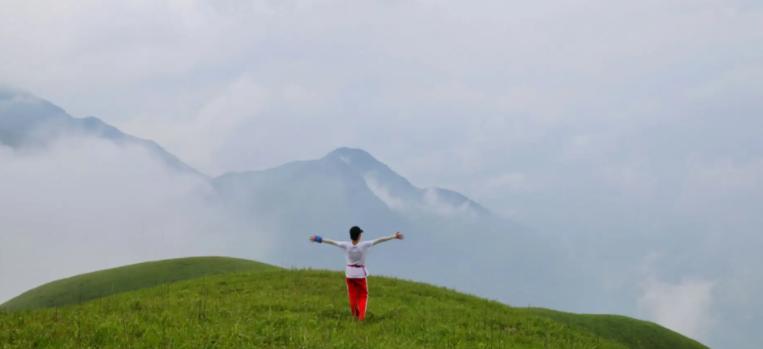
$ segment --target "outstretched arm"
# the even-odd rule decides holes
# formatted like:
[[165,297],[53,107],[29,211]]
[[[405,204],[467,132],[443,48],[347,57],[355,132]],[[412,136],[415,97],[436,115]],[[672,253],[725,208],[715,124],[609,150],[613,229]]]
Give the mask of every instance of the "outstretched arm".
[[325,239],[318,235],[311,235],[309,239],[314,242],[319,243],[325,243],[336,246],[339,246],[336,241],[328,239]]
[[396,233],[390,236],[379,238],[373,241],[373,245],[376,245],[380,243],[396,239],[402,240],[404,237],[402,233],[398,232],[396,232]]

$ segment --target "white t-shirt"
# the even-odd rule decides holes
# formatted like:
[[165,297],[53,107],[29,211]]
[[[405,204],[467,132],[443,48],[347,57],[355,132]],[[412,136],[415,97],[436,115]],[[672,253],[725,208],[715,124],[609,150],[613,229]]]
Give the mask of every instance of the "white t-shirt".
[[362,241],[355,245],[350,241],[337,241],[335,245],[345,252],[346,260],[345,274],[347,278],[364,278],[368,276],[368,272],[365,266],[365,259],[368,249],[376,244],[380,239],[369,241]]

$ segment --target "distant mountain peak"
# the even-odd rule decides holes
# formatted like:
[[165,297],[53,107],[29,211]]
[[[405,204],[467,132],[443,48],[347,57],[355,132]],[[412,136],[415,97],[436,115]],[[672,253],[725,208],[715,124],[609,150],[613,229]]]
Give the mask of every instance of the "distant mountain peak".
[[36,97],[31,94],[18,89],[14,88],[8,86],[0,85],[0,101],[4,102],[9,100],[20,99],[26,99],[41,100],[40,98]]
[[44,99],[24,91],[0,85],[0,115],[4,120],[11,117],[15,118],[17,123],[24,120],[57,119],[65,119],[66,113],[63,109]]
[[357,148],[344,147],[340,147],[326,155],[322,160],[337,163],[341,166],[346,166],[362,177],[370,175],[379,176],[395,181],[401,181],[410,185],[405,179],[365,150]]
[[415,186],[402,176],[364,150],[356,148],[340,147],[325,156],[321,161],[328,161],[343,168],[348,168],[363,179],[369,189],[392,210],[403,211],[420,210],[442,214],[448,214],[458,212],[470,214],[476,217],[490,215],[488,210],[460,193],[440,188],[419,188]]
[[173,168],[189,174],[204,176],[193,168],[187,165],[152,141],[139,138],[125,133],[96,117],[92,116],[77,118],[70,115],[63,109],[44,99],[23,91],[8,87],[0,86],[0,145],[5,145],[13,148],[36,147],[44,147],[50,145],[53,141],[65,137],[93,137],[120,144],[131,144],[143,147]]
[[324,159],[333,160],[338,160],[348,165],[355,167],[359,166],[364,167],[371,165],[382,164],[369,153],[363,149],[346,147],[340,147],[331,152],[324,157]]

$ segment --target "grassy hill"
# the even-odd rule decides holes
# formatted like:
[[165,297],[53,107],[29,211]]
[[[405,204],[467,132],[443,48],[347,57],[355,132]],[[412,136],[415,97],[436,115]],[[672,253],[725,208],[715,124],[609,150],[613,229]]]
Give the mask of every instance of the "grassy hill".
[[30,290],[0,305],[0,309],[15,310],[60,306],[79,303],[117,293],[152,287],[157,285],[209,275],[240,271],[258,271],[276,269],[277,267],[249,260],[225,257],[191,257],[141,263],[84,274],[51,282]]
[[73,348],[91,347],[200,348],[586,348],[642,348],[657,349],[706,348],[701,344],[655,324],[619,316],[571,314],[536,308],[518,308],[425,284],[384,277],[373,277],[369,280],[370,296],[368,317],[365,322],[355,321],[349,313],[342,273],[308,270],[287,270],[266,266],[246,271],[205,276],[101,297],[85,303],[44,309],[0,312],[0,347],[40,347]]

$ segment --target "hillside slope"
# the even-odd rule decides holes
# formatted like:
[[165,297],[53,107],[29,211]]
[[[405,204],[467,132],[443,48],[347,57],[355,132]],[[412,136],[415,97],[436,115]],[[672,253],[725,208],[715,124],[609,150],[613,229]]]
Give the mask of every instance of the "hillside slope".
[[617,316],[579,315],[532,308],[514,308],[495,302],[429,285],[385,277],[373,277],[370,281],[369,313],[366,322],[357,322],[350,316],[346,303],[346,291],[341,273],[325,271],[272,269],[268,271],[230,273],[182,281],[109,296],[81,304],[49,309],[16,312],[0,311],[0,343],[7,343],[7,347],[117,347],[314,348],[639,348],[659,349],[706,348],[699,343],[652,323]]
[[277,267],[249,260],[225,257],[192,257],[148,262],[136,264],[84,274],[51,282],[30,290],[0,305],[0,309],[13,310],[31,309],[75,304],[113,294],[154,286],[171,282],[227,272],[273,270]]

